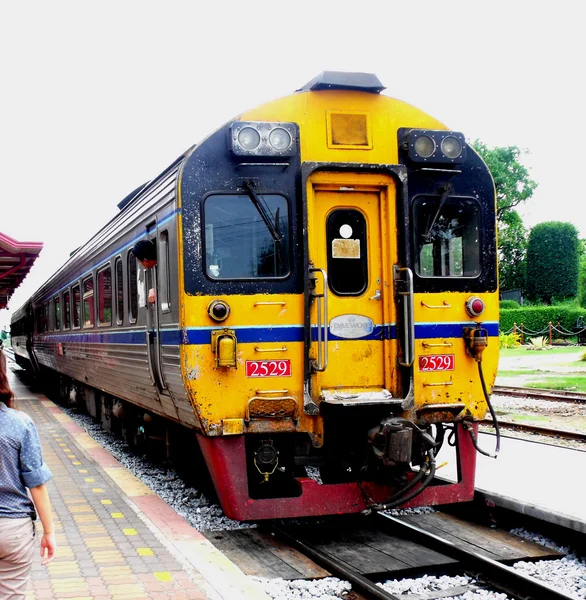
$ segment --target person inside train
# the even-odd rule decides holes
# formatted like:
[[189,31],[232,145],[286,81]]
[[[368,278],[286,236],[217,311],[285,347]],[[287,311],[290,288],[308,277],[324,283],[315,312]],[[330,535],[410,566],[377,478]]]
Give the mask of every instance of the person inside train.
[[35,540],[34,520],[39,516],[43,527],[43,533],[40,543],[41,564],[48,564],[54,557],[57,546],[51,505],[46,485],[53,475],[43,460],[38,432],[31,418],[25,413],[14,409],[13,393],[8,382],[5,356],[0,352],[0,598],[25,599],[27,582],[33,560]]
[[[154,268],[157,264],[157,256],[155,243],[151,240],[142,239],[137,242],[132,249],[133,253],[142,266],[146,269]],[[148,295],[148,302],[153,305],[155,301],[155,288],[150,288]]]
[[133,254],[145,269],[153,268],[157,263],[157,257],[155,243],[151,240],[142,239],[137,242],[132,249]]

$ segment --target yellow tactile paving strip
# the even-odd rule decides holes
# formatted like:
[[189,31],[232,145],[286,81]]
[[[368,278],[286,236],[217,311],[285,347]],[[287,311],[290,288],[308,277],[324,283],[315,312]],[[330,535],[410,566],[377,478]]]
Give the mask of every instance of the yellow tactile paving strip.
[[36,552],[26,600],[46,600],[65,598],[72,600],[213,599],[261,599],[267,597],[225,557],[149,489],[114,459],[52,402],[42,395],[36,400],[31,400],[31,392],[15,373],[10,373],[11,382],[17,398],[17,407],[32,416],[39,431],[45,459],[54,476],[48,485],[54,511],[57,539],[59,546],[56,558],[47,567],[40,566],[40,558]]

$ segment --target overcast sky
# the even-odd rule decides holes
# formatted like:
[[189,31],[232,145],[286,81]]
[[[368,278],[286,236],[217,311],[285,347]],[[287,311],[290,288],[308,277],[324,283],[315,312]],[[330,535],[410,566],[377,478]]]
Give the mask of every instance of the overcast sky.
[[[116,204],[137,186],[153,178],[192,144],[246,109],[292,92],[324,70],[374,72],[387,88],[384,93],[417,106],[450,127],[490,146],[514,145],[531,152],[522,160],[540,186],[522,211],[527,227],[548,220],[572,221],[586,238],[581,180],[584,167],[581,163],[586,136],[583,29],[579,3],[560,1],[554,3],[485,1],[451,2],[303,0],[261,2],[106,0],[98,2],[0,0],[0,134],[1,204],[0,231],[20,241],[41,241],[46,245],[30,274],[14,295],[9,307],[16,310],[67,258],[70,251],[83,243],[117,212]],[[9,323],[10,310],[0,311],[0,326]]]

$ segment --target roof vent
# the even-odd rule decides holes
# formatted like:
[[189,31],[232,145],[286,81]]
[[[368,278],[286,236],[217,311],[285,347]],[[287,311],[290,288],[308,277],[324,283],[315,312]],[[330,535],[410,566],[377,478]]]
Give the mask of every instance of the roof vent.
[[349,90],[360,91],[378,94],[386,88],[382,84],[376,75],[367,73],[343,72],[335,71],[325,71],[296,91],[301,92],[331,90],[335,89],[340,90]]

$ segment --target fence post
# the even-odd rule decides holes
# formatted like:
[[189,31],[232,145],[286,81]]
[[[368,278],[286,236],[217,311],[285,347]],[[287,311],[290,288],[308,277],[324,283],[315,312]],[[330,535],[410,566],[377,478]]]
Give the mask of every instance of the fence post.
[[521,345],[525,344],[524,343],[524,336],[523,323],[520,324],[521,340]]
[[549,328],[549,344],[551,347],[552,343],[552,323],[551,320],[548,324]]

